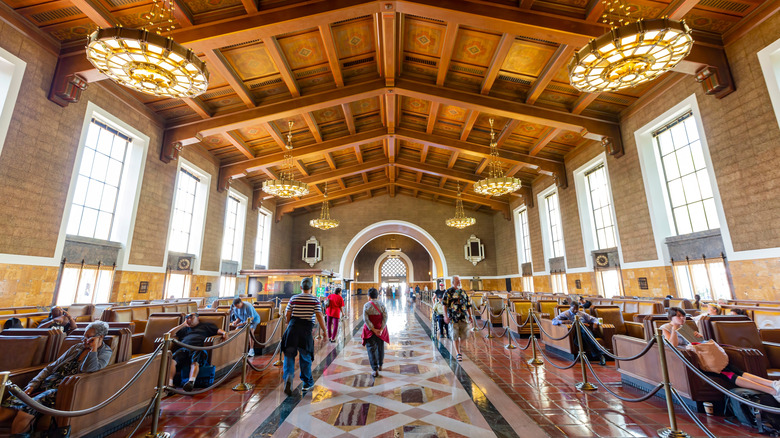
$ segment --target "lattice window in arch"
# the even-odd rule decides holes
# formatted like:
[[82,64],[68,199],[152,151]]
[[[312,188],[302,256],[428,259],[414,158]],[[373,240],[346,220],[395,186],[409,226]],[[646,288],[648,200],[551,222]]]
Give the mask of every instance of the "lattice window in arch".
[[401,277],[406,276],[406,266],[404,262],[399,258],[388,258],[383,264],[381,270],[381,275],[384,277]]

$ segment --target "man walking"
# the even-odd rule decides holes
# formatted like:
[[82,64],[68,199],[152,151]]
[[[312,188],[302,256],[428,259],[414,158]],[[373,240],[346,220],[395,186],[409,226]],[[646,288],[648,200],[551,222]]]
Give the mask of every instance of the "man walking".
[[292,395],[292,385],[295,363],[295,355],[299,355],[300,376],[303,383],[303,391],[308,391],[315,385],[311,373],[311,369],[314,353],[314,341],[312,333],[315,317],[322,331],[327,331],[325,325],[319,300],[312,293],[312,279],[307,277],[301,281],[302,293],[293,296],[288,303],[285,315],[287,327],[283,335],[281,348],[284,353],[283,368],[283,379],[285,383],[284,391],[288,396]]
[[468,334],[468,324],[471,320],[472,316],[471,310],[472,306],[469,298],[465,291],[460,288],[461,285],[459,277],[456,275],[452,277],[452,287],[446,291],[443,298],[444,314],[444,322],[449,324],[450,334],[453,341],[453,345],[456,355],[457,361],[462,361],[462,355],[460,351],[461,340],[466,339]]

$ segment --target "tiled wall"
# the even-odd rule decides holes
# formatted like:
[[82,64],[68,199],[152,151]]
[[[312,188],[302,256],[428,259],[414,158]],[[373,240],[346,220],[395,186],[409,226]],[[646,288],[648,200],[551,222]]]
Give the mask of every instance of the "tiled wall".
[[[631,296],[647,296],[664,297],[668,295],[676,296],[676,289],[670,266],[662,266],[660,267],[629,269],[623,269],[622,273],[624,289],[624,295]],[[649,285],[647,290],[639,288],[639,277],[646,277]]]
[[56,283],[59,266],[51,267],[4,264],[0,264],[0,307],[35,306],[47,306],[51,304]]
[[[119,303],[134,300],[148,300],[163,299],[163,290],[165,275],[164,273],[135,272],[129,271],[116,271],[114,278],[114,288],[111,297],[111,302]],[[139,293],[140,281],[149,281],[148,293]]]

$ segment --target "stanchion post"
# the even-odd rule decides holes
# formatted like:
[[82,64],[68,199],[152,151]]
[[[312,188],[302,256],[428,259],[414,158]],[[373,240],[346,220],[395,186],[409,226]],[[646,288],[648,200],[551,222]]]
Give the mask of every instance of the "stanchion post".
[[492,318],[493,316],[492,309],[489,305],[486,305],[488,322],[488,334],[484,337],[487,339],[491,339],[496,337],[493,335],[493,331]]
[[232,388],[233,391],[249,391],[255,386],[246,382],[248,362],[249,358],[248,351],[250,347],[250,332],[251,328],[252,318],[248,318],[244,329],[246,334],[245,341],[245,345],[244,352],[242,358],[243,362],[242,371],[241,382]]
[[670,427],[661,429],[657,431],[659,437],[666,438],[687,438],[690,436],[678,428],[674,407],[674,403],[670,379],[665,353],[664,339],[660,329],[656,329],[656,342],[659,348],[659,361],[662,373],[663,383],[666,402],[669,419]]
[[529,323],[531,324],[530,329],[530,339],[532,350],[532,358],[527,361],[528,365],[538,366],[544,363],[542,359],[538,357],[536,339],[534,332],[534,327],[535,321],[533,307],[529,308]]
[[10,371],[2,371],[4,372],[0,372],[0,400],[2,400],[4,395],[5,388],[8,381],[10,375]]
[[161,353],[160,373],[159,371],[157,390],[155,396],[152,418],[151,431],[147,433],[146,438],[170,438],[170,433],[158,431],[161,401],[163,396],[168,377],[168,353],[170,349],[171,339],[171,333],[164,333],[163,347]]
[[[283,353],[281,348],[279,348],[279,358],[274,364],[274,366],[279,367],[283,366]],[[284,314],[283,314],[279,317],[283,319],[282,320],[283,325],[282,326],[282,333],[280,337],[280,343],[282,342],[282,338],[286,329],[287,322]]]
[[[513,339],[511,328],[510,317],[512,316],[510,311],[507,317],[507,325],[506,332],[508,336],[508,344],[503,347],[508,350],[512,350],[517,348],[516,346],[512,344],[512,337]],[[507,310],[506,304],[503,311]]]
[[585,362],[587,360],[583,344],[581,329],[580,319],[579,315],[575,315],[575,327],[577,339],[582,375],[582,381],[575,385],[576,388],[582,391],[594,391],[599,388],[594,385],[587,381],[587,372],[586,368],[587,366]]

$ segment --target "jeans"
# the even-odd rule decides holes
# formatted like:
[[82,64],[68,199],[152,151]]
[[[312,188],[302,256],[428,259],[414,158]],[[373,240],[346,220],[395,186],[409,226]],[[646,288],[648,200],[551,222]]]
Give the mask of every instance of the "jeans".
[[336,338],[338,334],[339,318],[331,317],[327,317],[328,337],[330,339],[334,339]]
[[[304,386],[311,386],[315,383],[312,377],[311,368],[313,357],[302,348],[298,348],[297,352],[299,356],[300,376]],[[288,380],[292,380],[294,375],[295,361],[295,355],[289,356],[285,353],[283,363],[283,381],[287,382]]]
[[370,363],[372,370],[376,371],[383,365],[384,353],[384,341],[375,335],[370,338],[366,340],[366,347]]
[[438,326],[439,333],[440,333],[439,337],[448,337],[446,325],[445,324],[443,315],[436,315],[435,319],[434,319],[436,326],[434,326],[434,334]]
[[[586,333],[582,333],[582,337],[584,345],[583,349],[586,355],[589,360],[599,360],[602,354],[597,343],[592,340]],[[575,335],[573,339],[575,347],[579,347],[576,336]]]

